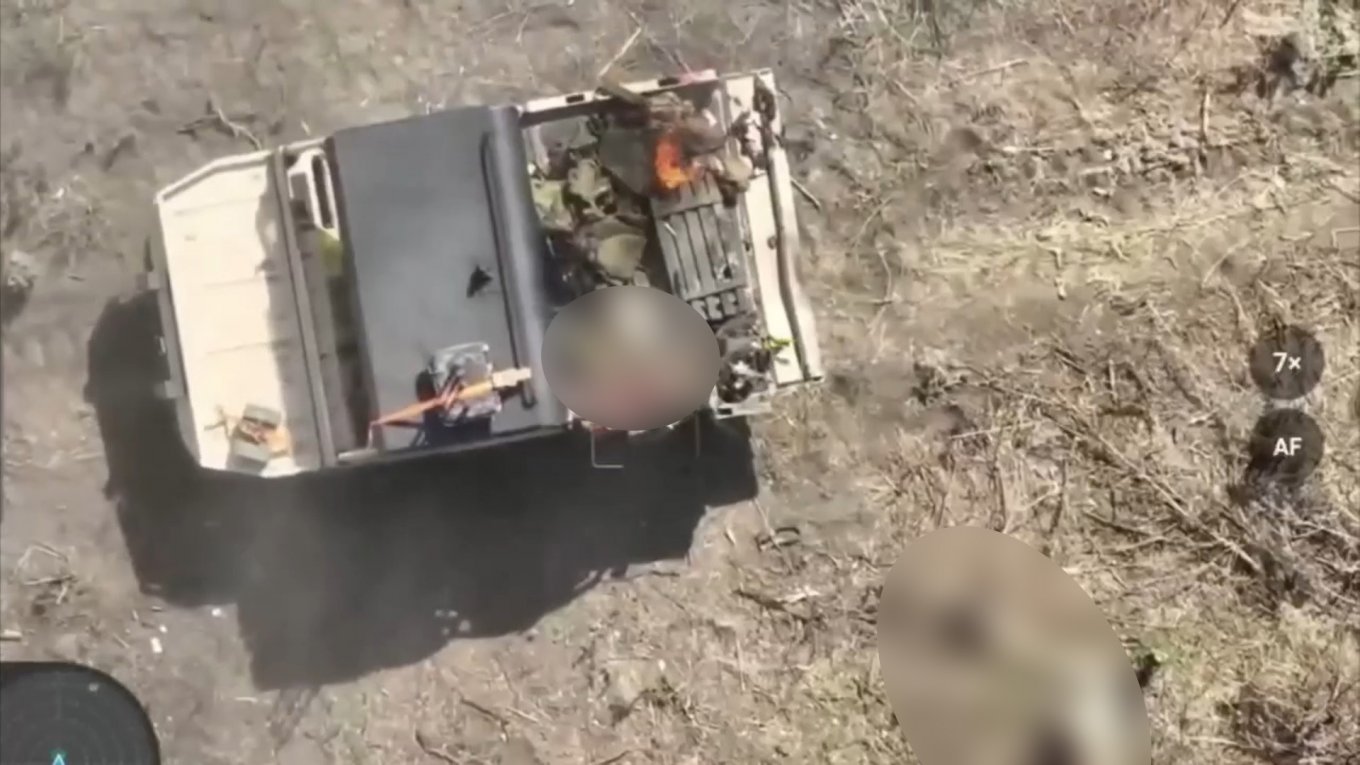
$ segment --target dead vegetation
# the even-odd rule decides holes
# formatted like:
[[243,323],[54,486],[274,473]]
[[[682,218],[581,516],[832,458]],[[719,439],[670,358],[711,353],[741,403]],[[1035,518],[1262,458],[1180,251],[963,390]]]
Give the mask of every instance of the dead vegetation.
[[[1357,733],[1347,711],[1360,703],[1360,590],[1359,450],[1350,405],[1358,376],[1360,265],[1355,257],[1357,115],[1352,97],[1336,93],[1355,79],[1343,49],[1280,63],[1280,40],[1308,38],[1292,8],[1252,3],[989,6],[937,15],[897,4],[843,4],[840,42],[832,42],[825,76],[841,100],[790,137],[804,149],[808,191],[830,209],[803,213],[818,226],[816,266],[841,364],[823,395],[790,405],[785,423],[765,430],[769,468],[782,500],[761,523],[799,526],[794,545],[762,550],[741,573],[736,612],[747,695],[767,700],[759,750],[798,762],[889,762],[903,755],[879,691],[871,649],[878,581],[906,540],[937,525],[977,523],[1014,533],[1058,559],[1101,604],[1145,670],[1159,762],[1345,763],[1354,759]],[[1246,377],[1245,352],[1256,336],[1277,321],[1309,327],[1330,351],[1324,383],[1304,404],[1327,435],[1327,457],[1306,488],[1282,492],[1246,482],[1246,442],[1265,405]],[[1238,88],[1244,70],[1266,85]]]
[[[758,502],[709,516],[684,570],[642,572],[545,620],[523,645],[463,649],[462,669],[429,681],[460,693],[420,695],[421,751],[430,759],[491,757],[486,739],[526,741],[541,762],[894,764],[912,760],[884,697],[873,644],[882,578],[908,540],[941,525],[976,524],[1010,532],[1056,559],[1100,605],[1123,640],[1145,687],[1157,763],[1341,765],[1355,760],[1353,709],[1360,704],[1360,517],[1360,436],[1350,412],[1360,378],[1360,264],[1356,261],[1359,121],[1345,56],[1309,53],[1289,66],[1336,67],[1327,89],[1282,74],[1271,53],[1290,32],[1309,37],[1298,7],[1264,2],[1114,3],[838,4],[835,17],[803,5],[763,33],[794,36],[817,20],[835,30],[779,72],[793,114],[786,142],[803,176],[803,220],[832,376],[821,392],[791,401],[757,435],[770,492]],[[1302,404],[1327,435],[1326,458],[1304,488],[1282,492],[1247,480],[1249,433],[1267,405],[1248,379],[1246,356],[1255,337],[1278,322],[1306,326],[1329,351],[1323,383]],[[679,3],[644,31],[614,66],[693,29],[727,29],[729,24]],[[401,718],[400,701],[371,696],[366,720]],[[635,26],[600,44],[600,64],[630,44]],[[1245,71],[1270,85],[1238,87]]]
[[[801,174],[809,285],[816,290],[832,377],[819,393],[787,402],[778,420],[760,426],[759,447],[770,491],[759,502],[710,515],[685,569],[639,573],[582,599],[507,648],[468,640],[405,674],[378,672],[348,695],[334,690],[323,737],[337,763],[493,761],[505,740],[528,748],[522,763],[893,763],[911,761],[884,697],[874,649],[876,604],[883,577],[907,541],[939,525],[978,524],[1012,533],[1059,561],[1108,614],[1144,678],[1158,763],[1344,765],[1360,758],[1360,418],[1360,104],[1354,0],[1117,0],[1094,2],[843,0],[792,4],[769,15],[693,2],[637,5],[600,38],[578,79],[637,66],[775,65],[792,113],[786,142]],[[1307,327],[1329,352],[1322,384],[1301,403],[1326,434],[1326,457],[1305,487],[1287,492],[1246,480],[1251,427],[1268,406],[1247,377],[1246,352],[1258,333],[1280,322]],[[493,13],[456,33],[516,41],[544,25],[556,40],[574,39],[596,19],[581,8],[542,4]],[[538,92],[552,88],[489,65],[456,78],[456,96],[472,100],[493,86]],[[42,230],[27,227],[6,245],[30,247]],[[409,3],[422,27],[438,15]],[[51,231],[97,230],[51,220]],[[32,586],[64,599],[60,583]]]
[[[974,522],[1015,534],[1053,555],[1097,599],[1132,650],[1162,666],[1148,687],[1158,762],[1346,763],[1357,757],[1353,709],[1360,707],[1360,515],[1360,440],[1349,407],[1360,372],[1360,260],[1356,256],[1357,129],[1354,7],[1235,3],[984,4],[933,16],[878,2],[847,5],[832,75],[862,111],[849,130],[874,154],[811,172],[809,184],[820,199],[844,200],[819,251],[817,270],[843,320],[841,367],[824,396],[789,409],[786,425],[767,432],[776,476],[789,496],[822,496],[828,518],[860,510],[873,524],[805,555],[836,557],[797,577],[838,595],[818,601],[823,613],[860,614],[876,580],[906,539],[934,526]],[[1328,438],[1324,464],[1304,487],[1292,491],[1250,481],[1245,450],[1253,424],[1268,406],[1246,376],[1245,352],[1258,335],[1279,322],[1309,327],[1329,349],[1324,383],[1303,404]],[[840,647],[865,638],[854,617],[826,622]],[[868,662],[835,652],[844,673],[869,672]],[[850,328],[868,321],[868,337]]]

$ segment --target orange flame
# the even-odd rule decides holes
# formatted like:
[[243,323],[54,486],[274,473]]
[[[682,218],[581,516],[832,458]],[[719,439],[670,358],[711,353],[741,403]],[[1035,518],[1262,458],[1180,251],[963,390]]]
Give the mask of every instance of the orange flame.
[[655,148],[654,165],[656,181],[662,189],[669,191],[679,188],[694,179],[697,174],[697,166],[685,157],[685,152],[675,131],[668,131],[659,137]]

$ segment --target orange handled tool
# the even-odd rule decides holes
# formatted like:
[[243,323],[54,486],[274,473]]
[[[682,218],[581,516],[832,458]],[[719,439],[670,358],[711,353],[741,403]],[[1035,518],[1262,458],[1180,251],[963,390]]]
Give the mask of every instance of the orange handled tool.
[[387,425],[419,425],[418,417],[426,412],[440,408],[447,408],[459,400],[475,399],[496,390],[503,390],[517,387],[530,378],[532,374],[528,367],[494,371],[489,379],[467,386],[456,383],[435,397],[415,403],[395,412],[380,417],[370,423],[370,430]]

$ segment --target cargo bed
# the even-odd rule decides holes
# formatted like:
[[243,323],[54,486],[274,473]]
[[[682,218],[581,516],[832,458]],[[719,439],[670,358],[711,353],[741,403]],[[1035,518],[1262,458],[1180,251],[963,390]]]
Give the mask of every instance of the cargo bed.
[[155,201],[162,231],[153,248],[152,286],[158,288],[164,347],[172,363],[165,393],[175,401],[183,439],[205,468],[232,470],[227,420],[250,404],[268,407],[280,412],[291,438],[291,449],[266,464],[264,475],[285,475],[324,466],[316,395],[308,362],[299,289],[298,259],[290,256],[279,184],[274,172],[274,152],[264,151],[215,161],[161,192]]

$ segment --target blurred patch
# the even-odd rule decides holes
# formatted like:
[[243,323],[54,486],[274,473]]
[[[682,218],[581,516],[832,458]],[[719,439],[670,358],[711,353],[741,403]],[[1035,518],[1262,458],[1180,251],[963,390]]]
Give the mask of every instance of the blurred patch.
[[720,357],[717,338],[702,316],[678,298],[656,289],[634,286],[618,286],[588,292],[561,310],[549,325],[544,341],[543,369],[554,394],[576,414],[595,425],[614,430],[649,430],[673,424],[705,406],[718,380]]
[[879,652],[890,703],[913,749],[923,765],[1147,765],[1150,761],[1149,725],[1138,678],[1121,643],[1085,592],[1051,561],[1015,538],[980,528],[958,527],[931,533],[908,547],[887,578],[879,608]]

